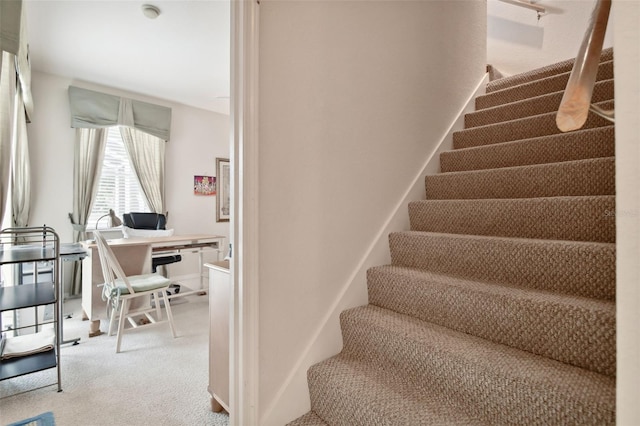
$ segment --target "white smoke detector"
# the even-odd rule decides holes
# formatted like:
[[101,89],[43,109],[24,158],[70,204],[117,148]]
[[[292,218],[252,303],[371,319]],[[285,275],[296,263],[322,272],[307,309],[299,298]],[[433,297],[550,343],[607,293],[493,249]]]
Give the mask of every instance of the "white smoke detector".
[[159,8],[155,6],[148,4],[143,4],[142,7],[143,14],[148,18],[151,19],[155,19],[159,16],[161,12]]

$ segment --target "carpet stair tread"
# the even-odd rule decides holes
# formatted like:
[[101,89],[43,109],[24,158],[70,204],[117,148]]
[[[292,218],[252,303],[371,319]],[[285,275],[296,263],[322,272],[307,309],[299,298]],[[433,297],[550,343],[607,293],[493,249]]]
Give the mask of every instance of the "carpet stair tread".
[[287,423],[286,426],[328,426],[328,424],[323,421],[317,414],[312,411],[307,412],[307,413],[291,422]]
[[[556,124],[556,112],[551,112],[517,119],[504,122],[480,126],[455,132],[453,135],[453,145],[454,149],[466,148],[471,147],[531,138],[557,134],[561,133]],[[609,121],[597,115],[590,113],[582,129],[586,129],[611,125]],[[595,104],[606,110],[614,108],[614,101],[606,101]]]
[[390,310],[472,335],[606,375],[615,376],[616,361],[615,344],[615,303],[608,301],[603,301],[537,290],[464,279],[428,271],[390,265],[370,268],[367,274],[369,303]]
[[[478,110],[542,95],[549,93],[560,91],[565,89],[570,75],[570,71],[565,73],[555,75],[495,91],[477,97],[475,105]],[[596,77],[596,81],[606,80],[614,78],[613,70],[614,68],[613,60],[600,63]]]
[[[465,128],[471,128],[501,122],[552,112],[557,112],[564,94],[563,90],[530,98],[518,101],[487,108],[471,113],[465,115]],[[591,100],[592,104],[614,99],[614,79],[610,79],[596,82]]]
[[615,226],[615,195],[599,196],[551,197],[513,199],[435,200],[418,200],[409,204],[410,230],[417,231],[509,237],[562,240],[615,242],[616,231]]
[[425,177],[426,199],[471,199],[494,198],[522,198],[568,196],[615,195],[615,157],[591,159],[491,169],[442,173]]
[[307,375],[309,384],[312,408],[332,426],[375,425],[448,425],[471,426],[490,425],[476,414],[465,413],[462,406],[434,391],[426,388],[417,389],[414,383],[403,379],[403,377],[381,367],[362,362],[358,359],[344,354],[340,354],[311,367]]
[[415,231],[391,232],[389,239],[392,265],[417,269],[474,280],[547,291],[608,301],[615,301],[615,243],[606,243],[479,236]]
[[615,156],[614,125],[584,129],[572,132],[556,134],[474,147],[457,149],[440,153],[441,172],[448,172],[478,170],[570,161],[593,158],[610,157]]
[[[438,394],[463,408],[466,413],[477,415],[479,419],[494,424],[613,424],[615,420],[615,380],[610,377],[463,333],[409,316],[371,305],[346,310],[340,316],[344,345],[342,354],[356,359],[377,369],[391,372],[395,381],[411,383],[416,400],[422,397],[424,391]],[[390,376],[383,375],[377,379],[386,388]],[[377,395],[385,392],[375,391]]]
[[[575,62],[575,57],[567,60],[562,61],[532,70],[495,80],[487,84],[486,91],[488,93],[532,81],[558,74],[566,73],[571,71]],[[607,48],[602,50],[600,58],[600,62],[605,62],[613,60],[613,48]]]

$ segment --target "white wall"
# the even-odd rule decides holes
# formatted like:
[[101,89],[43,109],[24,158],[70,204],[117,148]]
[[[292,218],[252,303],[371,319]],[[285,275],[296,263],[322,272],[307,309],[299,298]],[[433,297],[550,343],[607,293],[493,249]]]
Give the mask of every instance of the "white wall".
[[[398,203],[483,76],[486,62],[485,3],[440,1],[418,2],[391,1],[379,2],[312,2],[264,1],[260,3],[259,140],[260,213],[259,218],[260,237],[259,287],[259,416],[261,425],[281,425],[310,409],[304,372],[310,363],[326,358],[340,351],[341,339],[337,319],[330,315],[335,305],[353,306],[367,303],[365,280],[357,273],[362,259]],[[381,262],[388,262],[388,251],[380,255]]]
[[[576,56],[592,14],[595,0],[548,0],[532,2],[547,8],[547,14],[538,21],[535,11],[496,0],[487,0],[487,62],[491,64],[506,76],[523,72],[571,58]],[[605,48],[613,45],[612,29],[613,23],[613,14],[611,15],[604,44]]]
[[[68,86],[72,85],[155,103],[172,108],[172,123],[171,138],[166,147],[166,204],[169,215],[168,226],[174,229],[176,234],[207,233],[229,237],[229,223],[216,223],[216,196],[194,196],[193,191],[193,175],[216,175],[215,164],[216,157],[229,158],[229,116],[113,89],[90,84],[41,72],[34,72],[32,85],[35,108],[33,120],[28,126],[33,185],[30,226],[39,226],[45,224],[51,226],[59,233],[62,242],[71,242],[73,236],[68,214],[72,209],[73,169],[73,144],[75,132],[71,129],[68,100]],[[176,264],[176,273],[193,263],[185,259],[185,265]]]
[[640,267],[638,263],[640,256],[640,191],[637,186],[640,181],[640,123],[638,119],[640,108],[640,1],[615,1],[612,13],[615,18],[615,46],[616,162],[617,292],[617,322],[618,326],[617,341],[617,423],[621,425],[640,425],[640,394],[637,386],[640,381],[640,332],[638,328],[640,321]]

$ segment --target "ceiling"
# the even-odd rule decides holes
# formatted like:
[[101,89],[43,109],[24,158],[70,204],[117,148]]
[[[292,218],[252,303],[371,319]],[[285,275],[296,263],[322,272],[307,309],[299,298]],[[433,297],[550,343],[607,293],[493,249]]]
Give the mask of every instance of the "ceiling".
[[[230,67],[230,0],[25,0],[31,65],[34,70],[115,88],[225,114],[229,113]],[[161,15],[155,19],[146,18],[142,11],[142,4],[151,4],[160,9]]]

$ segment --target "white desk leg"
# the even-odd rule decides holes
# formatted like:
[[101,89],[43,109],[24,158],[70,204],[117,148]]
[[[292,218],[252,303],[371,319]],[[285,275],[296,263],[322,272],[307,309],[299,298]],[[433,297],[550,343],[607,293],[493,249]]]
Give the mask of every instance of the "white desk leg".
[[199,271],[200,283],[200,290],[203,291],[205,287],[204,286],[203,266],[203,251],[201,248],[199,251],[199,262],[198,267]]

